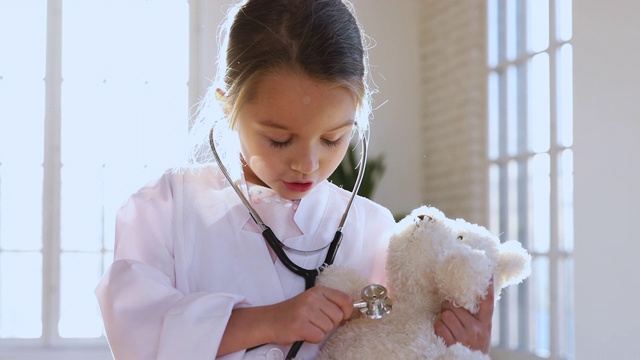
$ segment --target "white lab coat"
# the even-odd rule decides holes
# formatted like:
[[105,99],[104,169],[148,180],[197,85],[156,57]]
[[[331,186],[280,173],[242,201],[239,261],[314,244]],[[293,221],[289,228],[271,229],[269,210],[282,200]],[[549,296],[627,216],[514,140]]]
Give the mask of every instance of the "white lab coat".
[[[217,168],[212,167],[201,170],[166,173],[158,181],[143,188],[131,197],[117,214],[115,260],[104,276],[96,290],[110,345],[115,359],[214,359],[231,311],[235,308],[273,304],[290,298],[304,291],[304,281],[284,267],[279,261],[273,262],[259,229],[237,196]],[[388,210],[366,199],[357,197],[344,230],[344,238],[334,263],[353,267],[367,277],[379,281],[384,271],[384,252],[394,220]],[[299,249],[318,249],[332,240],[350,194],[325,180],[302,199],[293,219],[304,235],[282,240],[289,246]],[[290,345],[269,344],[249,352],[241,351],[224,356],[219,359],[283,359]],[[324,261],[325,251],[309,254],[289,254],[294,263],[306,268],[316,268]],[[316,345],[305,343],[296,358],[313,359],[320,348]]]

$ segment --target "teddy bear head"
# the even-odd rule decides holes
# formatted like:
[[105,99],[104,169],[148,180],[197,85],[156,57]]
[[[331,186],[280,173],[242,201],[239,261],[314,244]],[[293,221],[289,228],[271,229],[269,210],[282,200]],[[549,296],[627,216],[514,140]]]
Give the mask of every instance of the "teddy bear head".
[[477,312],[477,304],[485,295],[490,281],[494,282],[495,299],[499,299],[500,289],[523,280],[530,274],[531,257],[517,240],[503,243],[484,227],[469,223],[461,219],[448,219],[440,210],[422,205],[398,223],[389,243],[387,263],[388,284],[393,295],[398,301],[415,302],[416,306],[426,306],[435,309],[444,300],[448,300],[473,312]]

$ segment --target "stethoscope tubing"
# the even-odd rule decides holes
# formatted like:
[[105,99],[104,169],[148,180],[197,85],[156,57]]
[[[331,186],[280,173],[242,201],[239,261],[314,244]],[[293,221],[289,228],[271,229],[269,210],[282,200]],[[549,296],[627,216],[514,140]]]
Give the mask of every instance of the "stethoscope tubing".
[[[326,267],[333,264],[335,257],[343,239],[343,235],[342,231],[349,215],[352,204],[359,189],[362,182],[368,153],[366,137],[362,136],[361,140],[362,148],[361,159],[357,178],[348,203],[333,239],[329,246],[325,259],[321,267],[317,269],[306,269],[299,266],[288,257],[283,248],[283,244],[272,231],[270,227],[266,225],[239,188],[232,179],[228,171],[222,162],[215,147],[212,128],[209,134],[209,140],[211,149],[215,160],[223,174],[242,202],[249,212],[251,217],[262,230],[262,236],[284,266],[295,274],[302,277],[305,282],[305,290],[309,289],[315,285],[315,281],[321,270]],[[296,355],[305,341],[298,341],[293,344],[288,353],[286,359],[292,359]],[[255,347],[247,350],[251,350],[258,347]]]

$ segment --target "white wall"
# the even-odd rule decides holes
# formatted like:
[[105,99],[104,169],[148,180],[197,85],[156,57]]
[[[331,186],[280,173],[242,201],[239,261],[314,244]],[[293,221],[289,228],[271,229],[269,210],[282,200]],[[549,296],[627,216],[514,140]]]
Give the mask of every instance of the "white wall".
[[418,32],[419,0],[401,0],[397,1],[379,0],[352,0],[358,18],[367,35],[376,41],[376,46],[369,50],[369,54],[372,77],[379,89],[379,94],[374,96],[374,106],[382,106],[374,112],[371,129],[371,157],[383,152],[386,159],[386,171],[373,199],[386,206],[395,214],[403,214],[420,205],[423,197],[421,193],[422,189],[419,181],[422,177],[420,166],[422,156],[420,142],[420,88]]
[[640,223],[640,34],[640,2],[633,0],[602,1],[598,0],[574,0],[574,65],[575,177],[575,260],[576,359],[637,359],[640,353],[640,318],[636,309],[640,291],[639,271],[640,241],[634,225]]

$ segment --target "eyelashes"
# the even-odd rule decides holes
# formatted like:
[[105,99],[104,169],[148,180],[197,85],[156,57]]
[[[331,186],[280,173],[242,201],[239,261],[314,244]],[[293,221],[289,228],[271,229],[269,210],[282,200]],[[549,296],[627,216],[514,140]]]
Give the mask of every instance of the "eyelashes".
[[343,137],[341,137],[335,140],[322,139],[322,142],[326,145],[332,147],[337,147],[342,143],[343,139]]
[[[288,140],[283,142],[272,140],[274,139],[269,139],[270,144],[273,148],[280,149],[284,148],[288,146],[292,143],[292,139],[288,139]],[[342,143],[343,139],[343,137],[339,138],[335,140],[323,139],[320,140],[324,143],[323,144],[329,147],[337,147]]]
[[291,144],[292,140],[290,139],[286,141],[282,142],[276,141],[272,139],[269,140],[271,146],[279,149],[284,148],[289,145]]

